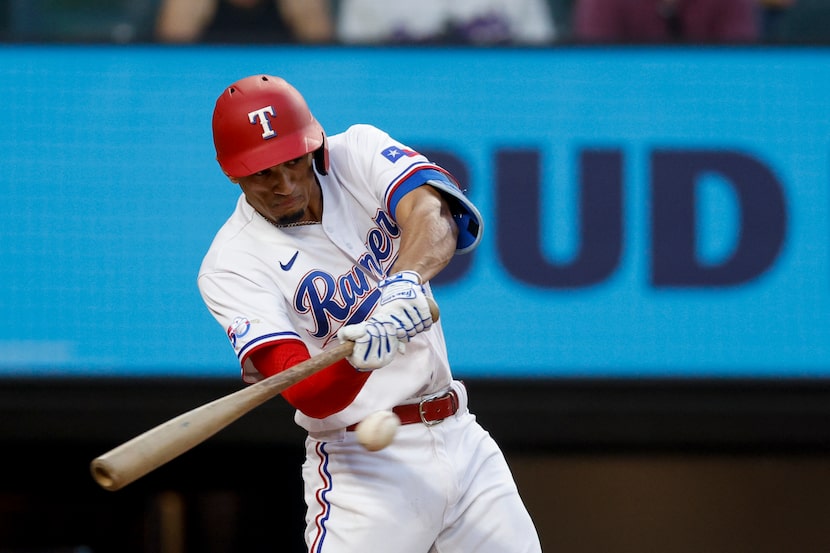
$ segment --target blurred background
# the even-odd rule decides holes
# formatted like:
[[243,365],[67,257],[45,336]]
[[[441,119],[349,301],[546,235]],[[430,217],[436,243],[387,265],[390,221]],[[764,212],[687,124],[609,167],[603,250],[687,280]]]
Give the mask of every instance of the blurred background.
[[504,449],[547,552],[830,552],[830,99],[830,3],[823,0],[430,0],[387,2],[376,0],[0,0],[0,192],[0,318],[0,553],[303,551],[302,435],[286,402],[278,397],[185,454],[118,492],[99,489],[88,472],[91,459],[159,423],[242,387],[234,354],[200,300],[194,279],[211,239],[231,211],[238,193],[215,164],[209,121],[216,97],[234,80],[259,72],[283,76],[300,90],[330,135],[358,122],[375,124],[456,174],[486,219],[484,239],[475,253],[457,258],[434,285],[455,373],[468,384],[471,408]]

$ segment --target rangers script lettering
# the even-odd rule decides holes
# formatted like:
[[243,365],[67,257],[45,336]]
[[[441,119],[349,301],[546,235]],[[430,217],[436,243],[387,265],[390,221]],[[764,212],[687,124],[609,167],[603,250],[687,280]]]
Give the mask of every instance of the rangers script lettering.
[[[343,323],[352,319],[359,299],[372,291],[363,273],[355,267],[351,272],[336,279],[323,271],[314,271],[302,280],[294,305],[301,314],[311,312],[316,325],[314,330],[310,331],[310,335],[316,338],[328,338],[332,333],[331,320]],[[318,284],[323,290],[317,290]],[[337,324],[335,331],[341,326]]]
[[[301,314],[311,312],[315,322],[315,329],[309,333],[316,338],[324,338],[337,331],[342,324],[353,320],[356,311],[365,312],[358,303],[373,291],[374,285],[369,282],[369,277],[376,281],[382,279],[394,260],[394,239],[400,237],[400,230],[385,212],[379,210],[373,220],[377,225],[368,232],[366,243],[368,251],[351,270],[335,278],[330,274],[322,270],[315,270],[306,275],[298,285],[294,301],[295,309]],[[341,324],[332,325],[331,320]]]

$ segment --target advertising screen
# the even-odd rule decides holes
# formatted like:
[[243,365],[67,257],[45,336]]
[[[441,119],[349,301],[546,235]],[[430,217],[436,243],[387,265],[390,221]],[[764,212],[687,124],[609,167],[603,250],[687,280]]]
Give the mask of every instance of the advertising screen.
[[328,134],[336,134],[356,123],[371,123],[453,171],[485,218],[484,237],[476,252],[458,257],[433,284],[454,369],[460,377],[537,378],[576,377],[830,377],[830,49],[716,48],[389,49],[270,47],[6,47],[0,50],[0,182],[2,225],[0,232],[0,376],[152,376],[237,377],[239,369],[226,335],[201,303],[195,276],[215,232],[231,213],[239,193],[216,165],[211,135],[212,105],[225,86],[244,76],[261,72],[284,77],[301,91]]

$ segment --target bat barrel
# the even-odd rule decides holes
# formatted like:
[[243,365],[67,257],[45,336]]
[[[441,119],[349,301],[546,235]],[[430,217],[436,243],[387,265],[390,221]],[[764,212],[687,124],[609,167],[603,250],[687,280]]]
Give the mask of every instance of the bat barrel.
[[280,387],[270,388],[264,382],[245,388],[184,413],[126,442],[93,460],[90,465],[91,474],[97,483],[107,490],[115,491],[145,475],[196,446],[224,428],[255,407],[270,399],[280,391]]
[[103,488],[110,491],[116,491],[136,480],[183,453],[218,430],[220,425],[229,423],[231,419],[227,418],[228,422],[215,424],[216,430],[204,431],[193,434],[179,434],[179,440],[159,436],[153,437],[153,433],[168,434],[173,425],[163,425],[152,431],[135,438],[94,459],[90,464],[90,471],[94,480]]
[[110,491],[114,491],[119,489],[124,485],[119,480],[116,474],[112,473],[112,468],[104,459],[99,457],[93,460],[90,466],[90,469],[94,480],[103,488]]
[[207,439],[252,409],[277,395],[283,390],[349,354],[353,347],[353,342],[345,342],[327,350],[287,370],[175,417],[96,458],[90,464],[90,471],[94,480],[103,488],[112,491],[118,490],[175,458]]

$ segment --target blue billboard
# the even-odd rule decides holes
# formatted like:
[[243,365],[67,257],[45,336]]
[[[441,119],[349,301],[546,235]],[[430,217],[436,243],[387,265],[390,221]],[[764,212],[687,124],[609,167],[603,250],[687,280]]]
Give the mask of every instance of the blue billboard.
[[194,278],[213,235],[232,210],[239,190],[225,179],[215,162],[209,125],[214,101],[227,84],[255,72],[282,76],[299,88],[330,135],[357,123],[371,123],[438,161],[457,174],[487,221],[483,242],[473,254],[457,258],[434,286],[455,371],[461,377],[796,377],[830,377],[830,50],[805,48],[588,48],[512,49],[93,46],[7,46],[0,49],[0,190],[3,196],[0,238],[0,375],[237,377],[239,368],[224,333],[202,305]]

